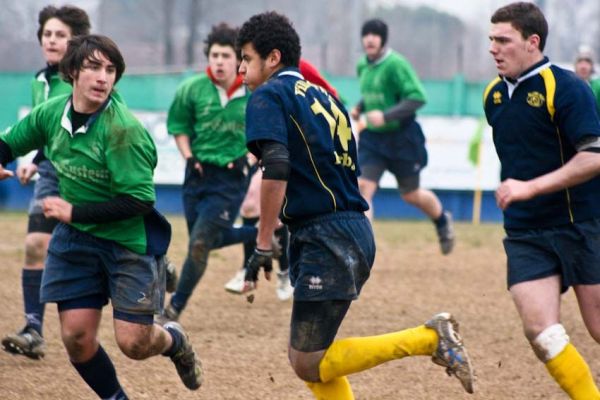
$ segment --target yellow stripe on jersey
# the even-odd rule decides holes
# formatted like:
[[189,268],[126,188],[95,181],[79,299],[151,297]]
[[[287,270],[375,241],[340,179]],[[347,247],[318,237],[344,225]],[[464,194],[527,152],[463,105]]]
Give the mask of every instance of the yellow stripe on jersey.
[[547,68],[539,72],[543,79],[546,91],[546,101],[547,109],[550,115],[552,122],[554,119],[555,111],[554,100],[556,89],[556,81],[553,73],[551,68]]
[[[556,80],[551,68],[547,68],[539,72],[544,82],[546,94],[546,105],[551,121],[554,121],[555,111],[554,101],[556,92]],[[571,197],[568,187],[565,191],[570,222],[574,223],[574,218],[571,205]],[[556,127],[556,132],[560,150],[561,164],[565,165],[565,160],[562,139],[557,125]]]
[[501,79],[500,77],[496,77],[495,79],[490,82],[487,86],[484,91],[483,98],[483,103],[485,107],[486,100],[488,95],[491,90]]
[[319,173],[314,161],[311,151],[303,131],[297,121],[290,114],[290,117],[296,126],[306,146],[309,157],[314,170],[317,177],[319,181],[323,187],[330,195],[334,206],[334,210],[337,211],[337,205],[334,193],[332,191],[322,180]]

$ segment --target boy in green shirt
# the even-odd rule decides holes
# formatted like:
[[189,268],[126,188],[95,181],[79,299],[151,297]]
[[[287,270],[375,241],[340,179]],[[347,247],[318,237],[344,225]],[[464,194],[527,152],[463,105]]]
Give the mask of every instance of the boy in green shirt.
[[424,135],[416,119],[416,112],[426,101],[423,86],[410,64],[404,57],[392,50],[385,48],[388,31],[387,25],[379,19],[373,19],[364,23],[361,34],[363,47],[366,54],[359,62],[357,67],[362,98],[358,105],[351,112],[352,119],[358,120],[361,113],[365,114],[367,126],[360,134],[358,158],[362,171],[359,181],[360,192],[369,204],[368,216],[371,220],[373,216],[373,197],[378,187],[378,183],[384,171],[388,170],[395,176],[402,199],[408,203],[419,208],[432,219],[435,225],[442,253],[447,254],[452,251],[454,244],[454,235],[451,213],[444,210],[438,198],[432,191],[420,187],[420,171],[427,165],[427,154]]
[[170,240],[170,225],[153,208],[154,199],[153,172],[157,160],[155,146],[150,136],[122,102],[113,100],[112,89],[123,73],[125,65],[118,47],[106,36],[88,35],[72,39],[60,66],[61,74],[73,84],[73,95],[54,98],[35,109],[7,133],[0,136],[0,180],[12,177],[12,172],[1,167],[17,156],[45,146],[48,158],[57,170],[61,197],[48,197],[42,201],[44,215],[60,221],[53,233],[42,281],[41,302],[56,302],[60,317],[61,335],[73,366],[100,398],[127,399],[126,395],[119,382],[112,362],[97,340],[102,307],[111,299],[116,342],[127,357],[139,360],[159,354],[170,356],[183,382],[190,390],[198,389],[202,380],[201,366],[182,327],[174,322],[163,327],[153,323],[153,314],[159,311],[164,289],[164,273],[158,261],[165,253]]
[[600,79],[593,79],[592,77],[595,71],[593,57],[591,51],[580,51],[576,58],[575,63],[575,71],[576,75],[585,81],[589,84],[596,100],[596,106],[599,116],[600,114]]
[[[44,156],[43,149],[40,149],[33,162],[20,165],[17,169],[17,175],[22,184],[27,184],[35,173],[39,173],[39,178],[35,181],[34,192],[29,208],[29,217],[27,233],[25,240],[25,261],[22,272],[22,286],[26,324],[20,331],[6,335],[2,340],[3,349],[14,354],[21,354],[36,360],[45,355],[45,343],[43,335],[44,304],[39,301],[40,287],[45,259],[52,232],[58,221],[45,218],[40,204],[45,197],[58,195],[58,179],[53,166]],[[79,8],[67,5],[59,8],[48,6],[42,9],[38,15],[39,25],[37,35],[47,66],[37,73],[32,83],[32,107],[36,106],[51,98],[72,92],[72,87],[58,75],[58,65],[67,49],[67,42],[72,37],[90,33],[90,21],[85,11]]]
[[245,140],[245,109],[249,94],[237,72],[240,58],[235,46],[237,30],[223,23],[213,28],[206,41],[205,51],[209,65],[205,74],[200,74],[184,81],[178,89],[169,110],[167,124],[169,134],[174,135],[177,146],[186,163],[185,179],[183,185],[183,201],[189,236],[188,252],[176,290],[162,314],[160,321],[178,320],[180,315],[205,271],[210,250],[237,243],[255,241],[257,228],[253,226],[232,227],[248,187],[248,170]]

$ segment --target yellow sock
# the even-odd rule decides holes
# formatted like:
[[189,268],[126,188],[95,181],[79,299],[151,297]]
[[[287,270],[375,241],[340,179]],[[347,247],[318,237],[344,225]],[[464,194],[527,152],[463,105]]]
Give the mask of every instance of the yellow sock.
[[589,400],[600,399],[600,393],[597,388],[589,368],[586,362],[573,345],[569,342],[562,352],[546,363],[546,367],[550,374],[565,392],[569,395],[571,399],[580,400]]
[[335,378],[325,383],[318,382],[320,383],[305,382],[314,395],[317,400],[355,400],[350,384],[346,376]]
[[337,377],[341,377],[368,369],[388,361],[414,355],[432,355],[437,347],[438,337],[435,331],[424,326],[415,327],[398,332],[376,336],[357,338],[350,338],[334,341],[324,354],[319,366],[320,377],[322,382],[327,382]]

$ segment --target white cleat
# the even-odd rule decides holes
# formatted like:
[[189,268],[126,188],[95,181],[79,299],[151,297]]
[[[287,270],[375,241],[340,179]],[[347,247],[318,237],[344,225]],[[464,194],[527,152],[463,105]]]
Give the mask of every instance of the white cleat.
[[288,271],[282,272],[277,272],[277,281],[276,294],[279,300],[284,301],[289,300],[293,295],[294,289],[291,285]]

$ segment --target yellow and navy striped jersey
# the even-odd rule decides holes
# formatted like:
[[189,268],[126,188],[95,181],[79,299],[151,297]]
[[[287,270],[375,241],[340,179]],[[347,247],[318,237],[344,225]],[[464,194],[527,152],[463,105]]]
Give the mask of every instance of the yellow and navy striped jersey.
[[246,117],[246,132],[248,148],[257,155],[254,144],[258,141],[266,140],[277,141],[289,149],[291,170],[282,212],[282,221],[291,222],[318,215],[341,211],[354,211],[363,212],[369,208],[359,192],[357,182],[359,171],[357,160],[356,142],[351,130],[349,116],[344,106],[324,89],[305,80],[296,68],[284,68],[278,72],[252,94],[248,102]]
[[[524,72],[517,80],[496,77],[486,88],[484,94],[484,107],[487,120],[492,127],[494,144],[501,163],[501,179],[530,180],[560,168],[582,149],[582,145],[600,136],[600,123],[591,89],[571,72],[553,65],[545,58]],[[543,195],[527,201],[513,203],[504,212],[505,228],[526,229],[550,227],[600,217],[600,176],[581,184],[555,193]]]

